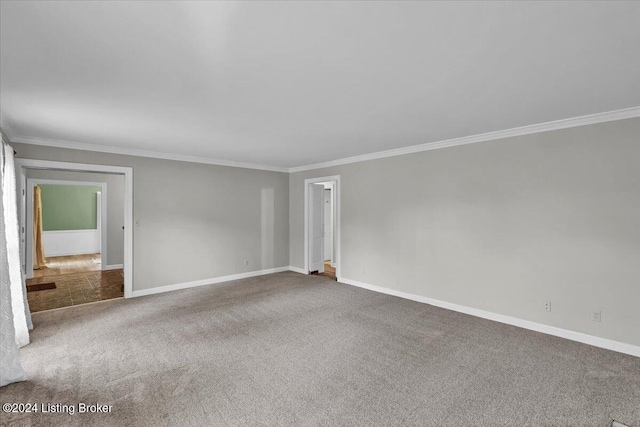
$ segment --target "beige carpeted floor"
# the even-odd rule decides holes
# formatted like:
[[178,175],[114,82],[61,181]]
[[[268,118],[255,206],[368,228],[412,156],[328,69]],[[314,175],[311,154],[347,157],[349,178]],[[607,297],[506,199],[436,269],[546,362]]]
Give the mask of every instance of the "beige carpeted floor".
[[0,414],[2,425],[172,425],[309,425],[534,426],[610,426],[613,419],[632,426],[640,426],[640,359],[426,305],[343,285],[324,277],[282,273],[256,278],[133,299],[113,301],[34,314],[35,327],[31,344],[22,350],[28,381],[0,388],[0,402],[25,402],[75,404],[82,402],[114,405],[111,414]]

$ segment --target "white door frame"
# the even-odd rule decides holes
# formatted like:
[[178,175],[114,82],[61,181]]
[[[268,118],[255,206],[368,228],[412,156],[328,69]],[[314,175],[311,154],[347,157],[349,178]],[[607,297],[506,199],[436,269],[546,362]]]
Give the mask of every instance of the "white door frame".
[[91,182],[33,178],[27,178],[26,205],[26,215],[24,224],[26,225],[26,240],[24,245],[25,259],[25,273],[27,278],[33,277],[33,238],[34,234],[33,225],[33,198],[34,186],[40,184],[62,185],[69,186],[88,186],[101,187],[100,196],[98,203],[99,208],[97,225],[100,233],[101,263],[101,269],[105,271],[107,264],[107,183],[103,182]]
[[340,175],[305,179],[304,188],[304,273],[309,275],[309,219],[310,211],[309,207],[310,199],[309,195],[310,191],[310,185],[325,182],[334,182],[333,192],[335,211],[335,228],[334,243],[335,253],[333,254],[335,259],[336,277],[340,281],[341,265],[341,224],[340,213],[341,205],[340,201],[341,195]]
[[[124,175],[124,225],[124,261],[123,265],[124,273],[124,298],[132,298],[133,288],[133,168],[129,167],[77,163],[42,160],[15,158],[16,172],[19,178],[17,184],[20,197],[20,222],[21,240],[25,239],[26,209],[25,202],[26,182],[24,169],[40,169],[49,170],[103,173]],[[21,247],[23,251],[22,258],[24,263],[26,252],[22,243]]]
[[332,251],[332,257],[330,265],[334,268],[336,267],[336,237],[335,239],[336,231],[336,220],[337,216],[336,205],[336,183],[331,181],[332,217],[332,246],[333,244]]

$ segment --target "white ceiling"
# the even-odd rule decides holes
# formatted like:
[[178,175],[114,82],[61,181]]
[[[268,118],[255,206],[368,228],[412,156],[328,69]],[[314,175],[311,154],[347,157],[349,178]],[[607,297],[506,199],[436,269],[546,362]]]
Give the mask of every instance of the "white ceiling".
[[640,106],[640,2],[338,2],[1,2],[1,35],[0,102],[4,127],[10,127],[10,136],[21,141],[64,141],[285,167],[291,167],[596,113]]

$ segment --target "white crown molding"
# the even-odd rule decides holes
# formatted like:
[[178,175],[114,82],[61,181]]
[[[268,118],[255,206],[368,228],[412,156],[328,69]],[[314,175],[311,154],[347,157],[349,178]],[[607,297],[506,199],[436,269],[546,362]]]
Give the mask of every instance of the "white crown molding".
[[543,333],[614,351],[640,357],[640,346],[599,337],[544,324],[499,314],[449,302],[434,299],[379,286],[361,282],[342,277],[338,277],[337,282],[373,291],[431,305],[450,310],[534,331]]
[[3,110],[0,114],[0,125],[11,142],[70,149],[171,160],[270,171],[288,173],[294,173],[371,160],[475,143],[569,128],[607,122],[640,117],[640,106],[630,108],[541,123],[492,132],[467,136],[367,154],[313,164],[288,168],[284,167],[255,164],[202,157],[117,147],[15,135],[10,119]]
[[414,153],[487,141],[569,128],[625,119],[640,117],[640,106],[630,108],[560,120],[514,128],[498,131],[439,141],[356,156],[309,165],[289,168],[288,173],[294,173],[365,161]]
[[206,164],[268,171],[288,173],[288,168],[275,166],[263,165],[193,156],[167,153],[110,146],[75,142],[14,135],[3,128],[11,142],[22,143],[34,145],[88,151],[141,157]]

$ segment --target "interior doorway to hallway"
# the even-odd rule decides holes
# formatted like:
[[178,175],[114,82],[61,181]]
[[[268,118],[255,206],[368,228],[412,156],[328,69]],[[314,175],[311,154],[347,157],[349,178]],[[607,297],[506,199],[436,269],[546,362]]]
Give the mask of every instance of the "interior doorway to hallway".
[[309,274],[320,274],[336,280],[339,275],[340,233],[340,226],[339,215],[340,209],[339,202],[340,180],[339,176],[317,178],[305,180],[305,271]]

